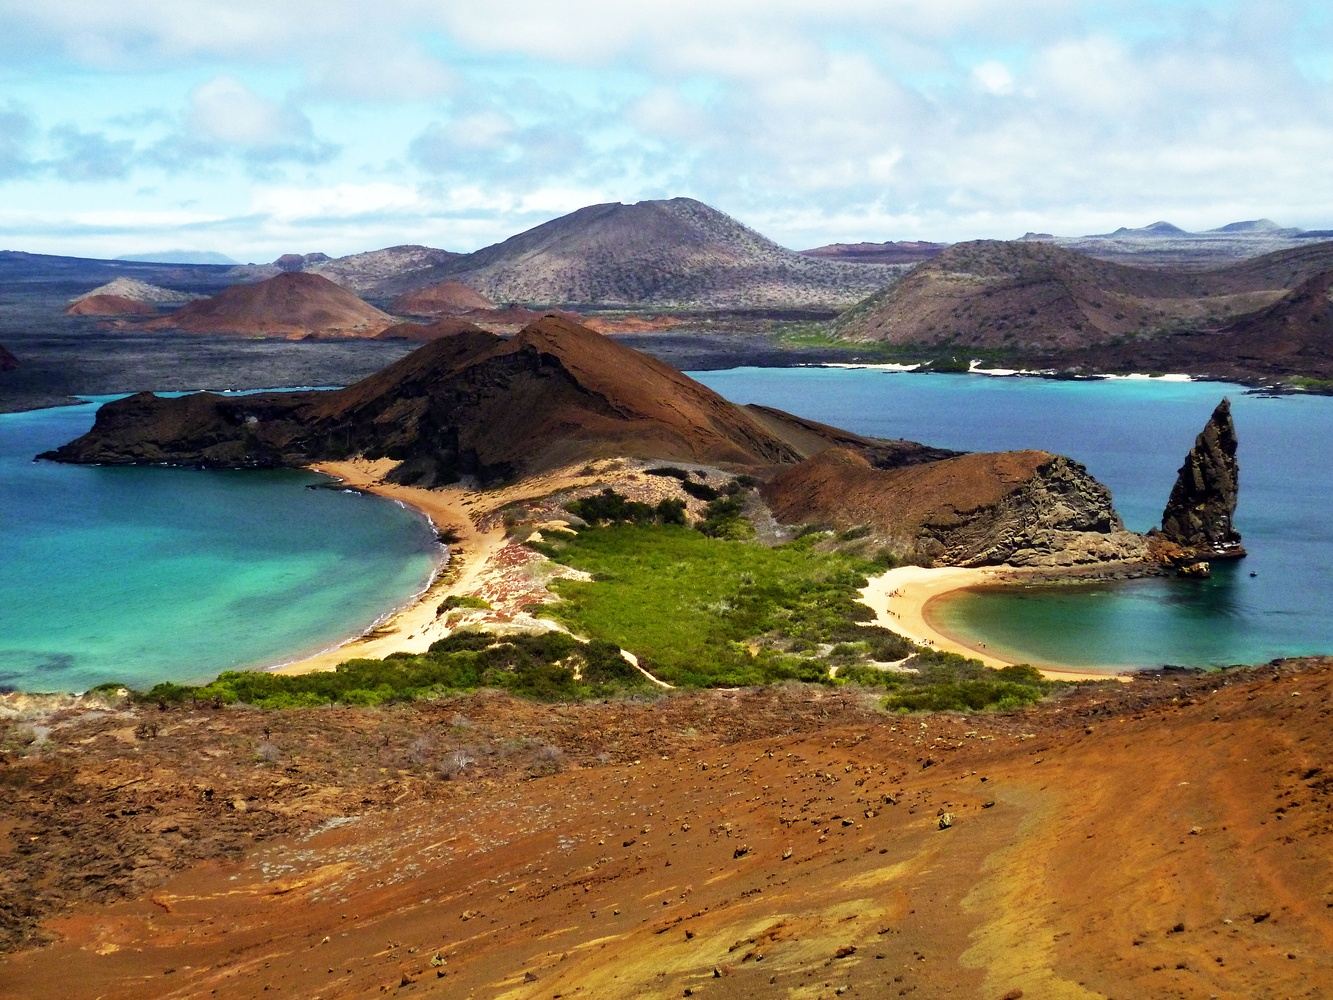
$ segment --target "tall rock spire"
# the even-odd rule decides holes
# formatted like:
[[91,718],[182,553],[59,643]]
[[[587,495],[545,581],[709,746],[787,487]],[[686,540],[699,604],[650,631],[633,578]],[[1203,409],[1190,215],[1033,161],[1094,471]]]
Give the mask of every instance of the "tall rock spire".
[[1185,550],[1186,559],[1196,561],[1242,557],[1246,554],[1233,522],[1238,495],[1237,439],[1228,399],[1223,397],[1185,459],[1163,514],[1161,536]]

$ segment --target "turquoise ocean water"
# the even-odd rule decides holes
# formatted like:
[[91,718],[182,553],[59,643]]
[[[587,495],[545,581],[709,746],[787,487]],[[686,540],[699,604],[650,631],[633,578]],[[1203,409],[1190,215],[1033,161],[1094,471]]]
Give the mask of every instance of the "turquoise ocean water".
[[268,665],[321,649],[362,631],[426,585],[440,552],[426,520],[392,502],[342,491],[304,488],[327,479],[305,472],[203,472],[182,469],[78,467],[31,461],[34,454],[80,435],[91,423],[94,404],[0,416],[0,688],[77,691],[113,679],[142,687],[164,679],[201,680],[229,668]]
[[[33,454],[81,434],[92,420],[92,405],[0,416],[0,686],[32,690],[79,690],[110,679],[146,686],[160,679],[199,680],[226,668],[281,663],[359,632],[425,585],[437,556],[433,535],[418,516],[380,499],[304,487],[321,479],[307,473],[91,468],[31,462]],[[960,449],[1044,448],[1074,456],[1111,488],[1128,526],[1141,531],[1155,524],[1185,452],[1222,394],[1231,396],[1241,444],[1242,498],[1237,521],[1252,555],[1202,583],[1164,578],[1119,584],[977,593],[942,604],[943,625],[1024,659],[1095,666],[1222,665],[1333,649],[1333,397],[1246,397],[1240,387],[1213,383],[1067,382],[812,368],[699,372],[694,376],[738,402],[761,402],[872,435],[909,438]]]
[[913,375],[869,369],[740,369],[695,374],[700,380],[737,402],[761,402],[870,435],[907,438],[964,450],[1039,448],[1071,455],[1111,488],[1128,528],[1144,531],[1157,523],[1181,461],[1221,396],[1230,396],[1240,443],[1241,489],[1237,523],[1251,556],[1237,563],[1218,566],[1212,579],[1203,583],[1167,578],[1087,586],[978,592],[935,605],[937,621],[951,632],[984,640],[991,649],[1032,661],[1108,668],[1177,665],[1204,666],[1264,661],[1278,656],[1333,652],[1333,397],[1295,396],[1272,398],[1245,395],[1243,387],[1213,383],[1117,380],[1076,382],[956,375]]

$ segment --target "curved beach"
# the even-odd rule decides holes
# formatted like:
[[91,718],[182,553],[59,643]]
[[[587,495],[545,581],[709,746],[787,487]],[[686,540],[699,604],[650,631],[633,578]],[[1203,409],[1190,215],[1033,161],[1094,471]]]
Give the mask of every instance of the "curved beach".
[[[995,668],[1013,665],[1021,661],[1000,657],[980,643],[949,634],[939,629],[928,613],[928,605],[933,601],[958,591],[990,584],[1014,582],[1024,574],[1024,570],[1012,567],[989,567],[983,568],[900,566],[872,578],[861,592],[861,601],[875,612],[875,624],[889,629],[919,644],[969,657]],[[1123,675],[1080,668],[1040,665],[1043,676],[1053,680],[1129,680]]]
[[293,674],[332,669],[351,658],[381,658],[393,652],[424,652],[434,642],[446,636],[449,631],[437,614],[439,603],[449,595],[467,591],[503,541],[503,528],[480,529],[475,525],[468,509],[467,491],[461,487],[429,489],[386,483],[384,477],[396,462],[356,459],[347,461],[321,463],[311,466],[314,471],[336,478],[348,486],[400,502],[426,515],[437,530],[450,532],[457,541],[450,544],[449,563],[415,599],[364,634],[316,654],[274,667],[273,672]]

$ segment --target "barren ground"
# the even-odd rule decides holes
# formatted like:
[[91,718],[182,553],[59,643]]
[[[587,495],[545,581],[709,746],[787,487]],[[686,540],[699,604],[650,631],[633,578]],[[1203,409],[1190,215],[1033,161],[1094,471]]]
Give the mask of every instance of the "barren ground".
[[37,732],[2,722],[0,918],[11,953],[0,961],[0,997],[361,996],[378,992],[455,997],[797,996],[1044,997],[1318,997],[1333,989],[1333,763],[1329,758],[1333,659],[1206,676],[1172,676],[1082,687],[1024,713],[974,716],[885,716],[861,693],[797,688],[668,694],[652,700],[546,706],[488,694],[385,709],[64,711],[38,718]]

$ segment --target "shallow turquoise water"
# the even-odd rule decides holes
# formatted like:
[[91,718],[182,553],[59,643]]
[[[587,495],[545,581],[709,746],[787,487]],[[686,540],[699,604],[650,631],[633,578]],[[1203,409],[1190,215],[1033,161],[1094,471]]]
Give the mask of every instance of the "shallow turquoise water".
[[111,679],[142,686],[162,680],[208,679],[223,669],[272,664],[327,647],[364,629],[425,586],[438,558],[438,546],[426,520],[392,502],[334,490],[304,488],[327,480],[299,471],[202,472],[182,469],[77,467],[30,461],[34,454],[80,435],[91,423],[95,407],[88,405],[0,416],[0,686],[28,690],[81,690]]
[[1333,652],[1333,397],[1247,397],[1242,387],[1223,384],[1125,381],[1063,382],[1024,378],[904,374],[865,369],[746,369],[701,373],[695,377],[737,402],[760,402],[872,435],[907,438],[965,450],[1040,448],[1071,455],[1111,488],[1128,527],[1142,531],[1157,524],[1180,463],[1221,396],[1230,395],[1240,443],[1241,497],[1236,520],[1251,556],[1237,564],[1221,566],[1208,582],[1157,579],[1115,584],[976,593],[935,605],[937,620],[949,630],[985,641],[988,647],[1034,661],[1105,667],[1179,665],[1203,666],[1264,661],[1278,656]]

